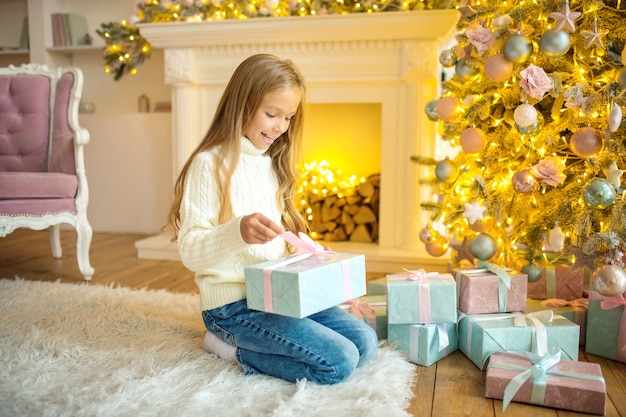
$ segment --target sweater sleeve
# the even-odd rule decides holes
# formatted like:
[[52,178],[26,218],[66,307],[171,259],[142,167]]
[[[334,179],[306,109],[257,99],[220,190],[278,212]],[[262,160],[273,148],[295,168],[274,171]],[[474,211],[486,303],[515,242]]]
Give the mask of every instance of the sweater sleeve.
[[192,163],[188,172],[180,210],[181,226],[177,241],[179,254],[184,265],[192,271],[196,272],[210,269],[245,250],[248,246],[243,240],[240,230],[241,217],[234,218],[223,224],[218,224],[219,202],[217,184],[213,175],[213,153],[200,153]]

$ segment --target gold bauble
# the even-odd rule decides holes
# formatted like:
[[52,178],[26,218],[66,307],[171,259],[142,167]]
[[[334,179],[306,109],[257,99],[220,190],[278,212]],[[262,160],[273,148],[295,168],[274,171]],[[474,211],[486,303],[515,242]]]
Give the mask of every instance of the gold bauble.
[[426,243],[425,248],[427,253],[435,257],[439,257],[443,255],[447,252],[448,248],[448,242],[446,238],[442,236],[437,236],[432,242]]

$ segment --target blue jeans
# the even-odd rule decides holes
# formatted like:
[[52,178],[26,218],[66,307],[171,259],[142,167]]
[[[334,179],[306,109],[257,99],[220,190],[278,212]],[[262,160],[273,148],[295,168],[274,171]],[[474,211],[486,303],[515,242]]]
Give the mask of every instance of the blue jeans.
[[375,332],[369,325],[337,307],[334,307],[301,319],[247,309],[246,300],[242,300],[202,312],[203,319],[207,329],[228,343],[237,347],[236,360],[242,366],[245,374],[264,374],[294,382],[300,378],[320,384],[331,384],[343,381],[358,367],[377,357],[378,340]]

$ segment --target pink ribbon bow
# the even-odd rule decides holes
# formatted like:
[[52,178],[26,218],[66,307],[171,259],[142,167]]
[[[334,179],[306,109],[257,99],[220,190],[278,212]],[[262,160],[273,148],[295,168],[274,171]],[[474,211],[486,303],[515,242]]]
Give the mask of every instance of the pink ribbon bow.
[[545,300],[541,302],[541,305],[548,307],[562,307],[569,306],[577,308],[587,307],[589,302],[588,298],[580,298],[573,300],[569,301],[562,299],[555,298],[551,298]]
[[[270,267],[266,267],[263,271],[264,291],[264,308],[266,312],[274,312],[271,277],[272,271],[279,268],[302,260],[316,253],[334,253],[327,250],[320,244],[316,242],[307,235],[301,232],[299,233],[299,237],[289,231],[287,231],[278,235],[286,241],[299,248],[300,252],[287,258],[281,262],[274,264]],[[345,297],[349,298],[351,292],[349,274],[349,264],[346,262],[341,262],[343,275],[344,279],[343,284]]]
[[[432,319],[431,314],[430,289],[430,282],[429,278],[438,276],[439,272],[426,272],[424,269],[414,270],[403,268],[409,275],[404,279],[414,281],[418,281],[418,295],[419,315],[420,323],[431,323]],[[397,275],[393,275],[391,279],[396,279]]]
[[[345,303],[349,308],[352,315],[361,320],[363,316],[365,316],[367,323],[376,330],[376,316],[375,311],[373,307],[369,302],[361,301],[357,298],[348,301]],[[379,302],[374,304],[380,304]]]

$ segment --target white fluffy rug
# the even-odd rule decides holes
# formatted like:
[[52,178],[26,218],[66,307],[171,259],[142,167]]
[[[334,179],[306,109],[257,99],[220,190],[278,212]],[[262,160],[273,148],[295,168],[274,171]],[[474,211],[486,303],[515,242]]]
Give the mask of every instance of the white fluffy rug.
[[266,376],[244,376],[239,366],[219,359],[202,351],[199,346],[204,331],[195,295],[170,293],[163,291],[143,291],[90,284],[79,285],[2,279],[0,283],[0,416],[72,416],[116,416],[182,417],[187,416],[250,416],[293,417],[316,416],[409,416],[405,411],[412,394],[411,387],[416,368],[395,351],[382,348],[375,364],[361,368],[345,383],[329,386],[321,386],[304,382],[293,384]]

